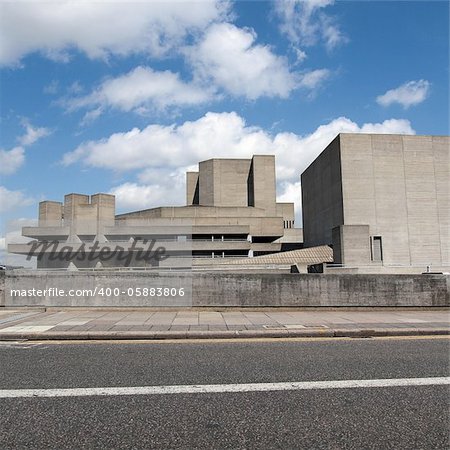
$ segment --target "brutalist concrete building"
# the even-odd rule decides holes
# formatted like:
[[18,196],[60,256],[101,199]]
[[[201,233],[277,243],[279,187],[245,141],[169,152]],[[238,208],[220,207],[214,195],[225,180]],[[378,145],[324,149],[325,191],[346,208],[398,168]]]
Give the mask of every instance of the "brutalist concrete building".
[[[198,172],[188,172],[186,180],[186,206],[155,208],[115,215],[115,197],[107,194],[86,195],[70,194],[65,196],[64,202],[41,201],[39,208],[39,227],[23,227],[23,235],[35,239],[34,243],[57,242],[56,246],[33,253],[31,244],[9,244],[8,251],[15,253],[38,255],[38,268],[70,268],[69,261],[49,260],[50,253],[62,253],[68,245],[76,251],[81,248],[91,254],[98,250],[92,248],[94,242],[101,243],[102,251],[114,250],[118,245],[132,256],[125,264],[116,258],[101,262],[100,266],[107,267],[127,266],[214,267],[224,270],[235,263],[238,270],[251,266],[301,265],[304,272],[307,266],[333,261],[324,267],[324,271],[363,273],[420,273],[427,270],[450,272],[449,137],[366,134],[339,134],[301,175],[303,214],[303,230],[294,226],[294,204],[276,202],[275,157],[259,154],[250,159],[212,159],[200,162]],[[134,257],[140,252],[136,247],[137,240],[153,240],[162,245],[171,257],[168,261],[148,261]],[[99,267],[99,260],[71,261],[77,267]]]
[[[93,253],[101,251],[105,254],[120,247],[134,256],[125,263],[131,267],[163,265],[186,267],[198,258],[212,264],[219,259],[258,256],[302,248],[302,231],[294,227],[294,203],[276,203],[275,156],[256,155],[251,159],[212,159],[199,163],[199,172],[187,172],[186,195],[187,205],[178,207],[161,207],[115,215],[115,196],[107,194],[86,195],[78,194],[65,195],[64,202],[42,201],[39,206],[39,223],[37,227],[24,227],[22,234],[36,240],[33,244],[9,244],[8,249],[12,253],[33,254],[38,257],[37,268],[98,267],[115,267],[125,265],[122,261],[115,258],[95,258],[88,260],[81,258],[82,252]],[[137,241],[154,240],[171,256],[170,261],[150,261],[134,258],[140,248]],[[65,253],[78,254],[62,260],[51,255]],[[50,245],[37,247],[36,243],[53,243]]]
[[301,175],[304,243],[305,247],[328,245],[333,247],[334,264],[349,270],[356,269],[360,272],[423,272],[429,265],[433,271],[449,271],[450,259],[450,215],[449,192],[450,183],[449,164],[450,142],[448,136],[419,136],[364,134],[339,134]]

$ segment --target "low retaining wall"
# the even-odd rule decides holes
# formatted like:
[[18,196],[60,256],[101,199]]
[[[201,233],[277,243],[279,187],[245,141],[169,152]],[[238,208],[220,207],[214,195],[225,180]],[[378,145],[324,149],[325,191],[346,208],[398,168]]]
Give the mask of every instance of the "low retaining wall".
[[[352,307],[358,306],[373,307],[435,307],[450,306],[450,275],[407,275],[289,274],[181,273],[170,272],[163,274],[144,272],[62,272],[14,270],[0,276],[0,305],[6,306],[85,307],[107,306],[112,307],[164,306],[221,307]],[[45,289],[57,287],[63,289],[92,288],[99,287],[124,290],[130,288],[160,285],[177,287],[184,286],[188,288],[180,306],[169,299],[153,299],[144,296],[128,295],[109,296],[61,297],[50,295],[44,297],[8,295],[10,289],[30,288]]]

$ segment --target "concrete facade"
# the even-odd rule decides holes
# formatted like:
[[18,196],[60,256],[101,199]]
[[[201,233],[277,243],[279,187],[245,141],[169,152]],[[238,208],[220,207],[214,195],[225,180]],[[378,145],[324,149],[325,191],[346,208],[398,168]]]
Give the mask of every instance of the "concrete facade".
[[450,143],[448,136],[420,136],[361,134],[339,134],[302,175],[303,227],[305,246],[333,245],[334,263],[348,267],[393,266],[409,268],[416,267],[418,271],[424,271],[429,265],[438,270],[449,270],[450,263],[449,250],[450,242],[449,165]]
[[[39,206],[39,227],[23,227],[23,235],[34,239],[38,242],[53,241],[58,245],[38,255],[38,268],[68,268],[71,264],[79,268],[96,267],[119,267],[123,264],[113,259],[106,262],[98,257],[88,262],[75,259],[55,262],[47,255],[52,251],[61,252],[66,251],[66,244],[70,244],[74,253],[83,247],[92,254],[94,242],[100,242],[105,252],[112,252],[119,244],[127,251],[132,251],[133,242],[138,238],[155,240],[167,250],[174,264],[175,258],[209,258],[212,264],[218,258],[258,256],[302,247],[302,232],[294,227],[294,203],[276,203],[275,157],[266,155],[256,155],[251,159],[215,159],[199,162],[199,172],[188,172],[186,176],[186,206],[176,207],[161,207],[115,215],[115,196],[107,194],[84,195],[75,193],[66,195],[63,203],[51,201],[41,202]],[[10,244],[7,249],[13,253],[30,254],[30,244]],[[133,257],[130,263],[133,267],[149,266],[144,262],[140,263]]]

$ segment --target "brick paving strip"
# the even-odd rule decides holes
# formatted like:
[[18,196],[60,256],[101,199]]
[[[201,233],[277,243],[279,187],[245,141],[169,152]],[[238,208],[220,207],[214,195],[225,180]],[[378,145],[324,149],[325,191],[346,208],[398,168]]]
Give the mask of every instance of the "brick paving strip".
[[97,309],[42,309],[22,308],[18,309],[0,308],[0,340],[91,340],[124,339],[182,339],[217,338],[345,337],[450,335],[450,309],[446,308],[417,310],[397,309],[383,310],[379,309],[361,310],[332,309],[322,310],[288,309],[246,310],[185,310],[179,309],[167,310],[129,309],[125,310]]

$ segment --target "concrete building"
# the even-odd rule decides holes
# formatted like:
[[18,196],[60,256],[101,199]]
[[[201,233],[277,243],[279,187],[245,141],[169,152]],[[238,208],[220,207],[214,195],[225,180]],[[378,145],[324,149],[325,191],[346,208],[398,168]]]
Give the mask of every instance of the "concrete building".
[[355,268],[361,272],[421,272],[431,265],[431,270],[450,271],[450,212],[449,193],[450,181],[449,164],[450,142],[448,136],[419,136],[364,134],[339,134],[301,175],[302,192],[304,247],[332,245],[334,263],[350,270]]
[[[195,259],[208,258],[212,264],[220,258],[259,256],[302,247],[302,231],[294,227],[294,203],[276,203],[275,157],[265,155],[256,155],[249,159],[211,159],[199,163],[199,172],[187,172],[186,183],[186,206],[174,207],[161,207],[115,215],[115,196],[107,194],[86,195],[78,194],[65,195],[64,202],[42,201],[39,206],[39,222],[37,227],[23,227],[23,235],[36,240],[30,244],[9,244],[8,249],[11,253],[32,254],[38,257],[37,268],[100,267],[115,267],[125,265],[134,267],[155,266],[186,267],[195,263]],[[158,245],[162,245],[169,256],[167,261],[143,260],[138,257],[143,239],[156,241]],[[105,255],[111,254],[120,247],[131,257],[125,263],[115,258],[100,257],[101,252]],[[83,251],[96,257],[88,259],[82,257]],[[67,258],[54,258],[55,254],[60,255],[67,253]],[[44,248],[45,243],[54,243]]]

